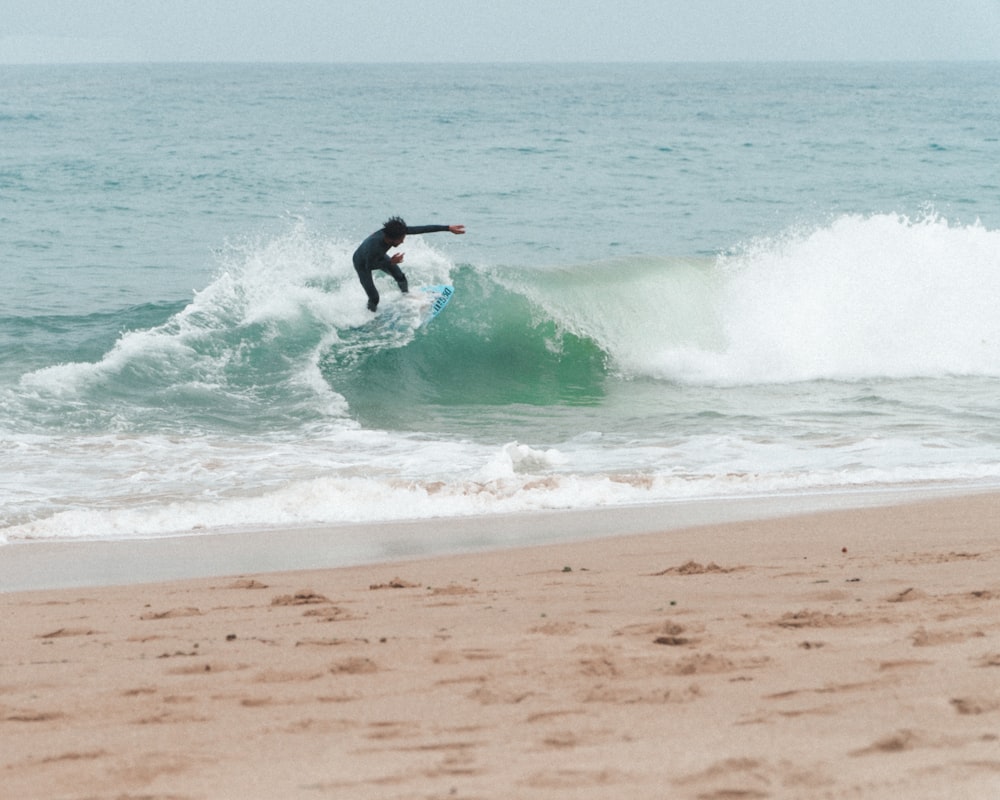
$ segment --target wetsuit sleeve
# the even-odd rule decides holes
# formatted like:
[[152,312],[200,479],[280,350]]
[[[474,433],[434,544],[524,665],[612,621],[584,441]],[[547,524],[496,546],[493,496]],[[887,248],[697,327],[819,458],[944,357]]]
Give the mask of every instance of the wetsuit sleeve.
[[449,225],[425,225],[423,226],[408,226],[406,230],[407,235],[414,234],[419,234],[435,232],[444,232],[449,231]]

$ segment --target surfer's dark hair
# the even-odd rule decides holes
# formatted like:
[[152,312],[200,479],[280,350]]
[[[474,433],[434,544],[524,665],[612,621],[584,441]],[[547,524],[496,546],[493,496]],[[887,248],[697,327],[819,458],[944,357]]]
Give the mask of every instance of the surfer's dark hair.
[[383,226],[384,233],[388,239],[393,240],[399,239],[406,236],[407,230],[407,226],[404,220],[398,216],[394,216],[385,222]]

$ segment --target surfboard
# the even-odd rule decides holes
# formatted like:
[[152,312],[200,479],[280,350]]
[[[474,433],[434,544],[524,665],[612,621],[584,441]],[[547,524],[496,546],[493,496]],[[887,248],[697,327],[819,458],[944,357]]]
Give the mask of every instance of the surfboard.
[[380,305],[375,315],[361,325],[342,332],[341,340],[345,343],[356,338],[355,334],[363,337],[363,341],[382,347],[389,341],[396,341],[400,345],[405,343],[417,329],[426,325],[444,310],[454,293],[454,287],[450,285],[431,285],[416,287],[407,294],[390,293]]
[[428,286],[420,287],[420,291],[433,295],[433,298],[428,308],[423,313],[421,317],[420,325],[425,325],[441,313],[448,304],[454,292],[454,287],[450,285],[434,285]]
[[454,294],[454,287],[450,285],[429,285],[414,288],[409,294],[389,293],[375,314],[359,325],[343,328],[338,331],[338,342],[325,358],[325,363],[332,368],[345,368],[362,362],[370,356],[384,350],[404,347],[414,340],[418,329],[426,325],[443,311]]

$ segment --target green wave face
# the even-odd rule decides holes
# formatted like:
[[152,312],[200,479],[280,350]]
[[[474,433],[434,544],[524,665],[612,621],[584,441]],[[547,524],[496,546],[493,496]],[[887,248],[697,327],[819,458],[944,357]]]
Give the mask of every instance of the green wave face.
[[347,400],[352,415],[367,426],[397,425],[414,415],[419,417],[421,406],[579,405],[598,402],[604,395],[607,374],[605,353],[593,340],[570,332],[551,319],[541,316],[525,296],[501,287],[470,270],[461,270],[453,299],[446,310],[427,325],[405,330],[379,328],[377,323],[344,333],[341,340],[325,355],[320,369],[330,386]]

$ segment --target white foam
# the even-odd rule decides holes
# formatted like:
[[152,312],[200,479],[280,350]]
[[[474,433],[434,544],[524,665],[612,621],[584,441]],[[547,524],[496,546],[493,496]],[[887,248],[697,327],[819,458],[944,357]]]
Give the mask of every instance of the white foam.
[[761,242],[720,265],[729,276],[719,308],[728,345],[702,368],[706,377],[733,382],[782,382],[807,380],[960,375],[1000,376],[1000,320],[994,302],[1000,294],[1000,233],[987,231],[980,225],[954,227],[936,216],[915,221],[896,215],[842,216],[827,228],[804,234],[790,234],[784,240]]
[[[38,539],[111,539],[187,534],[234,528],[286,527],[616,506],[715,497],[744,497],[777,493],[959,482],[1000,482],[1000,466],[985,443],[960,462],[950,450],[905,439],[893,443],[880,436],[862,437],[827,453],[785,442],[743,437],[694,436],[673,447],[622,447],[620,452],[604,452],[590,471],[580,465],[596,457],[585,442],[549,450],[513,442],[494,449],[462,442],[437,442],[357,429],[347,429],[311,439],[218,442],[166,437],[111,436],[77,441],[21,441],[21,450],[40,450],[37,460],[18,454],[21,465],[37,464],[34,483],[54,486],[55,478],[36,471],[53,469],[52,448],[62,448],[62,496],[39,498],[35,512],[23,513],[2,531],[6,541]],[[0,488],[27,510],[33,499],[17,488],[24,480]]]
[[729,385],[891,377],[1000,376],[1000,316],[995,312],[1000,290],[1000,233],[977,224],[954,225],[934,214],[915,220],[894,213],[867,216],[843,215],[821,229],[791,230],[779,238],[758,240],[713,264],[683,259],[638,259],[580,268],[544,281],[525,279],[516,287],[567,330],[593,338],[611,357],[613,365],[626,374],[681,382]]

